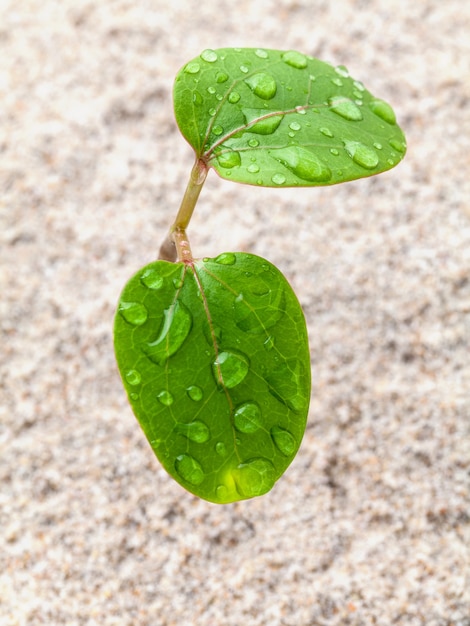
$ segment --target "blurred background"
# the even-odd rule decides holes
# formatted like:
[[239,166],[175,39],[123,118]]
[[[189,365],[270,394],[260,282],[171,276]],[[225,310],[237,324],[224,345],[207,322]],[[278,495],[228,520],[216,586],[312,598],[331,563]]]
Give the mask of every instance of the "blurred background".
[[[470,4],[457,0],[408,2],[397,0],[163,2],[159,0],[0,1],[0,532],[0,623],[5,625],[130,626],[301,626],[388,625],[470,626],[470,364],[470,155]],[[228,250],[250,251],[273,261],[291,282],[304,309],[310,334],[313,386],[309,423],[299,455],[271,492],[261,498],[225,506],[211,505],[188,494],[161,469],[129,408],[115,366],[112,342],[113,311],[124,283],[141,266],[154,260],[181,201],[194,156],[173,121],[172,88],[176,72],[204,49],[232,46],[294,49],[346,67],[375,95],[391,102],[408,139],[408,154],[397,168],[377,177],[333,187],[301,190],[262,189],[225,182],[210,172],[189,230],[195,256],[212,256]]]

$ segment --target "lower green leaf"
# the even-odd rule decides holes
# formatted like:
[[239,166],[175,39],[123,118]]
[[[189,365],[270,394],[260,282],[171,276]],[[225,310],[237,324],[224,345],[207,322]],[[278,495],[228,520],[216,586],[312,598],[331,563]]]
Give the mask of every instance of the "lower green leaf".
[[120,372],[133,410],[156,455],[168,473],[190,492],[211,502],[228,503],[261,495],[270,490],[292,461],[299,448],[305,429],[310,397],[310,359],[305,321],[300,305],[288,282],[274,266],[260,257],[243,253],[225,253],[214,259],[206,259],[188,263],[155,262],[143,268],[129,280],[122,293],[115,319],[115,351]]

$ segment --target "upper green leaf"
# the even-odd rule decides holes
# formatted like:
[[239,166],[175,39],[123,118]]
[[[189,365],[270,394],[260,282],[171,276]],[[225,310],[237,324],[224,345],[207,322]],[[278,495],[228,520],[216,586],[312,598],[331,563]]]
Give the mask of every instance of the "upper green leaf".
[[352,78],[344,66],[337,67],[298,52],[244,48],[226,48],[215,50],[206,50],[198,57],[185,65],[177,75],[174,87],[174,104],[176,121],[183,135],[194,149],[198,158],[217,171],[221,177],[240,182],[265,186],[328,185],[374,175],[394,167],[403,157],[406,151],[405,136],[396,123],[394,111],[388,103],[373,96],[362,83]]
[[254,255],[239,253],[225,253],[214,259],[205,259],[188,264],[157,261],[140,270],[124,287],[115,321],[115,351],[121,375],[133,409],[155,453],[167,471],[190,492],[212,502],[225,503],[253,497],[266,493],[294,459],[304,433],[310,397],[310,360],[305,322],[299,303],[287,281],[273,265]]

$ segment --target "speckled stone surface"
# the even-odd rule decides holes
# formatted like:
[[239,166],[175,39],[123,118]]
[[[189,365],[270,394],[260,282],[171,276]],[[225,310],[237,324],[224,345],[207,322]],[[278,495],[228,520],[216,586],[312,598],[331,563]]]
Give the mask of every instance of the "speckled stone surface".
[[[470,626],[470,147],[470,4],[461,0],[408,2],[397,0],[215,2],[3,0],[0,7],[0,327],[0,625],[5,626],[347,626]],[[309,425],[298,457],[269,495],[232,505],[215,506],[190,496],[162,471],[131,413],[116,370],[112,346],[114,305],[127,278],[154,257],[181,199],[192,162],[191,151],[177,130],[172,113],[172,82],[177,69],[205,48],[227,46],[294,48],[347,67],[376,94],[391,102],[407,135],[410,150],[401,166],[378,177],[326,189],[270,190],[232,184],[210,173],[189,231],[194,254],[207,257],[228,250],[245,250],[267,257],[290,279],[304,308],[310,333],[313,386]]]

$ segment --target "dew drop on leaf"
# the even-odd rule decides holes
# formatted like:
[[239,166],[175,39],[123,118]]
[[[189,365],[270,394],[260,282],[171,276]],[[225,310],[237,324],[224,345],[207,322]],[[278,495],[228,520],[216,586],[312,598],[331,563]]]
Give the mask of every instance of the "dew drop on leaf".
[[141,281],[147,288],[155,290],[159,290],[163,285],[164,281],[163,277],[154,269],[150,268],[145,270],[141,277]]
[[272,182],[276,183],[274,184],[280,185],[284,184],[286,182],[286,178],[283,174],[277,173],[271,177]]
[[200,463],[191,456],[187,454],[180,454],[175,461],[175,469],[182,479],[193,485],[200,485],[204,479],[204,472]]
[[236,256],[234,253],[228,252],[227,253],[223,253],[217,256],[214,260],[217,263],[221,265],[234,265],[236,261]]
[[163,320],[159,334],[156,340],[146,345],[143,351],[150,360],[160,365],[162,365],[168,358],[179,350],[188,336],[192,326],[192,317],[190,312],[183,303],[177,300],[173,305],[163,311]]
[[206,49],[200,55],[203,60],[210,63],[214,63],[218,59],[218,55],[217,54],[214,50],[210,49]]
[[370,102],[369,106],[373,113],[389,124],[394,126],[396,123],[396,118],[395,113],[390,105],[386,102],[380,99],[375,99]]
[[379,164],[379,158],[375,150],[359,142],[351,141],[343,141],[346,151],[355,163],[366,169],[373,169]]
[[305,376],[302,370],[303,366],[299,361],[290,360],[282,362],[270,372],[265,377],[270,393],[278,400],[289,408],[296,412],[300,411],[305,403],[305,399],[303,395],[304,388],[303,384]]
[[130,324],[137,326],[144,324],[147,320],[148,316],[148,312],[146,308],[143,304],[136,302],[129,302],[121,301],[119,305],[119,312],[126,321]]
[[[246,128],[246,132],[259,134],[262,135],[268,135],[272,134],[276,131],[280,124],[284,116],[285,115],[271,115],[271,116],[261,119],[253,124]],[[260,116],[260,112],[257,110],[249,110],[245,109],[244,111],[247,116],[247,120],[254,119]]]
[[231,149],[227,149],[217,155],[217,160],[220,166],[226,169],[230,169],[239,166],[241,163],[241,158],[239,152]]
[[262,59],[267,59],[269,55],[268,54],[266,50],[262,49],[257,49],[255,52],[256,56],[257,56]]
[[240,99],[240,94],[237,92],[233,91],[229,94],[228,99],[229,103],[234,104],[236,104]]
[[198,402],[202,400],[203,396],[203,391],[200,387],[196,385],[191,386],[186,389],[188,395],[193,401]]
[[137,370],[133,369],[127,372],[125,376],[126,380],[130,385],[135,386],[141,383],[141,376],[140,374]]
[[248,498],[261,495],[269,491],[272,487],[275,481],[275,472],[274,467],[270,461],[264,458],[254,458],[238,465],[236,469],[232,470],[233,477],[235,481],[237,489],[242,496]]
[[286,429],[282,428],[278,426],[271,427],[271,436],[276,446],[283,455],[287,457],[292,456],[295,452],[297,448],[297,444],[293,435]]
[[225,443],[221,441],[219,441],[218,443],[217,441],[215,448],[216,452],[219,456],[224,457],[227,455],[227,449]]
[[333,132],[327,127],[321,127],[319,130],[323,135],[328,137],[333,138],[334,136]]
[[219,71],[218,71],[216,75],[216,82],[220,84],[225,82],[228,80],[228,76],[225,72]]
[[291,50],[286,52],[282,54],[282,60],[289,65],[297,69],[303,69],[307,67],[307,57],[303,54],[296,51]]
[[406,150],[406,145],[404,142],[397,140],[393,139],[389,141],[390,146],[395,150],[403,154]]
[[253,402],[246,402],[237,408],[234,414],[234,425],[237,430],[243,433],[248,434],[256,432],[261,426],[261,411],[259,405]]
[[249,370],[249,361],[247,356],[237,351],[223,351],[218,355],[213,364],[213,371],[215,379],[218,384],[230,389],[241,383],[245,378]]
[[270,151],[270,156],[272,156],[301,179],[312,182],[326,182],[331,179],[332,175],[331,171],[314,153],[307,149],[300,146],[290,146]]
[[197,74],[200,70],[200,64],[194,61],[187,64],[184,69],[184,72],[190,74]]
[[206,424],[199,420],[193,420],[195,421],[186,424],[184,423],[178,423],[175,428],[176,432],[184,436],[191,441],[198,443],[204,443],[208,441],[210,437],[210,433],[209,429]]
[[255,95],[264,100],[270,100],[275,96],[277,89],[277,85],[275,79],[269,74],[263,72],[254,74],[246,79],[245,82],[248,85]]
[[363,119],[362,113],[358,106],[351,100],[342,96],[334,96],[329,98],[328,103],[330,108],[333,112],[347,120],[354,121],[359,121]]
[[170,392],[166,390],[162,390],[157,396],[159,402],[165,406],[170,406],[172,405],[174,400],[173,396]]

